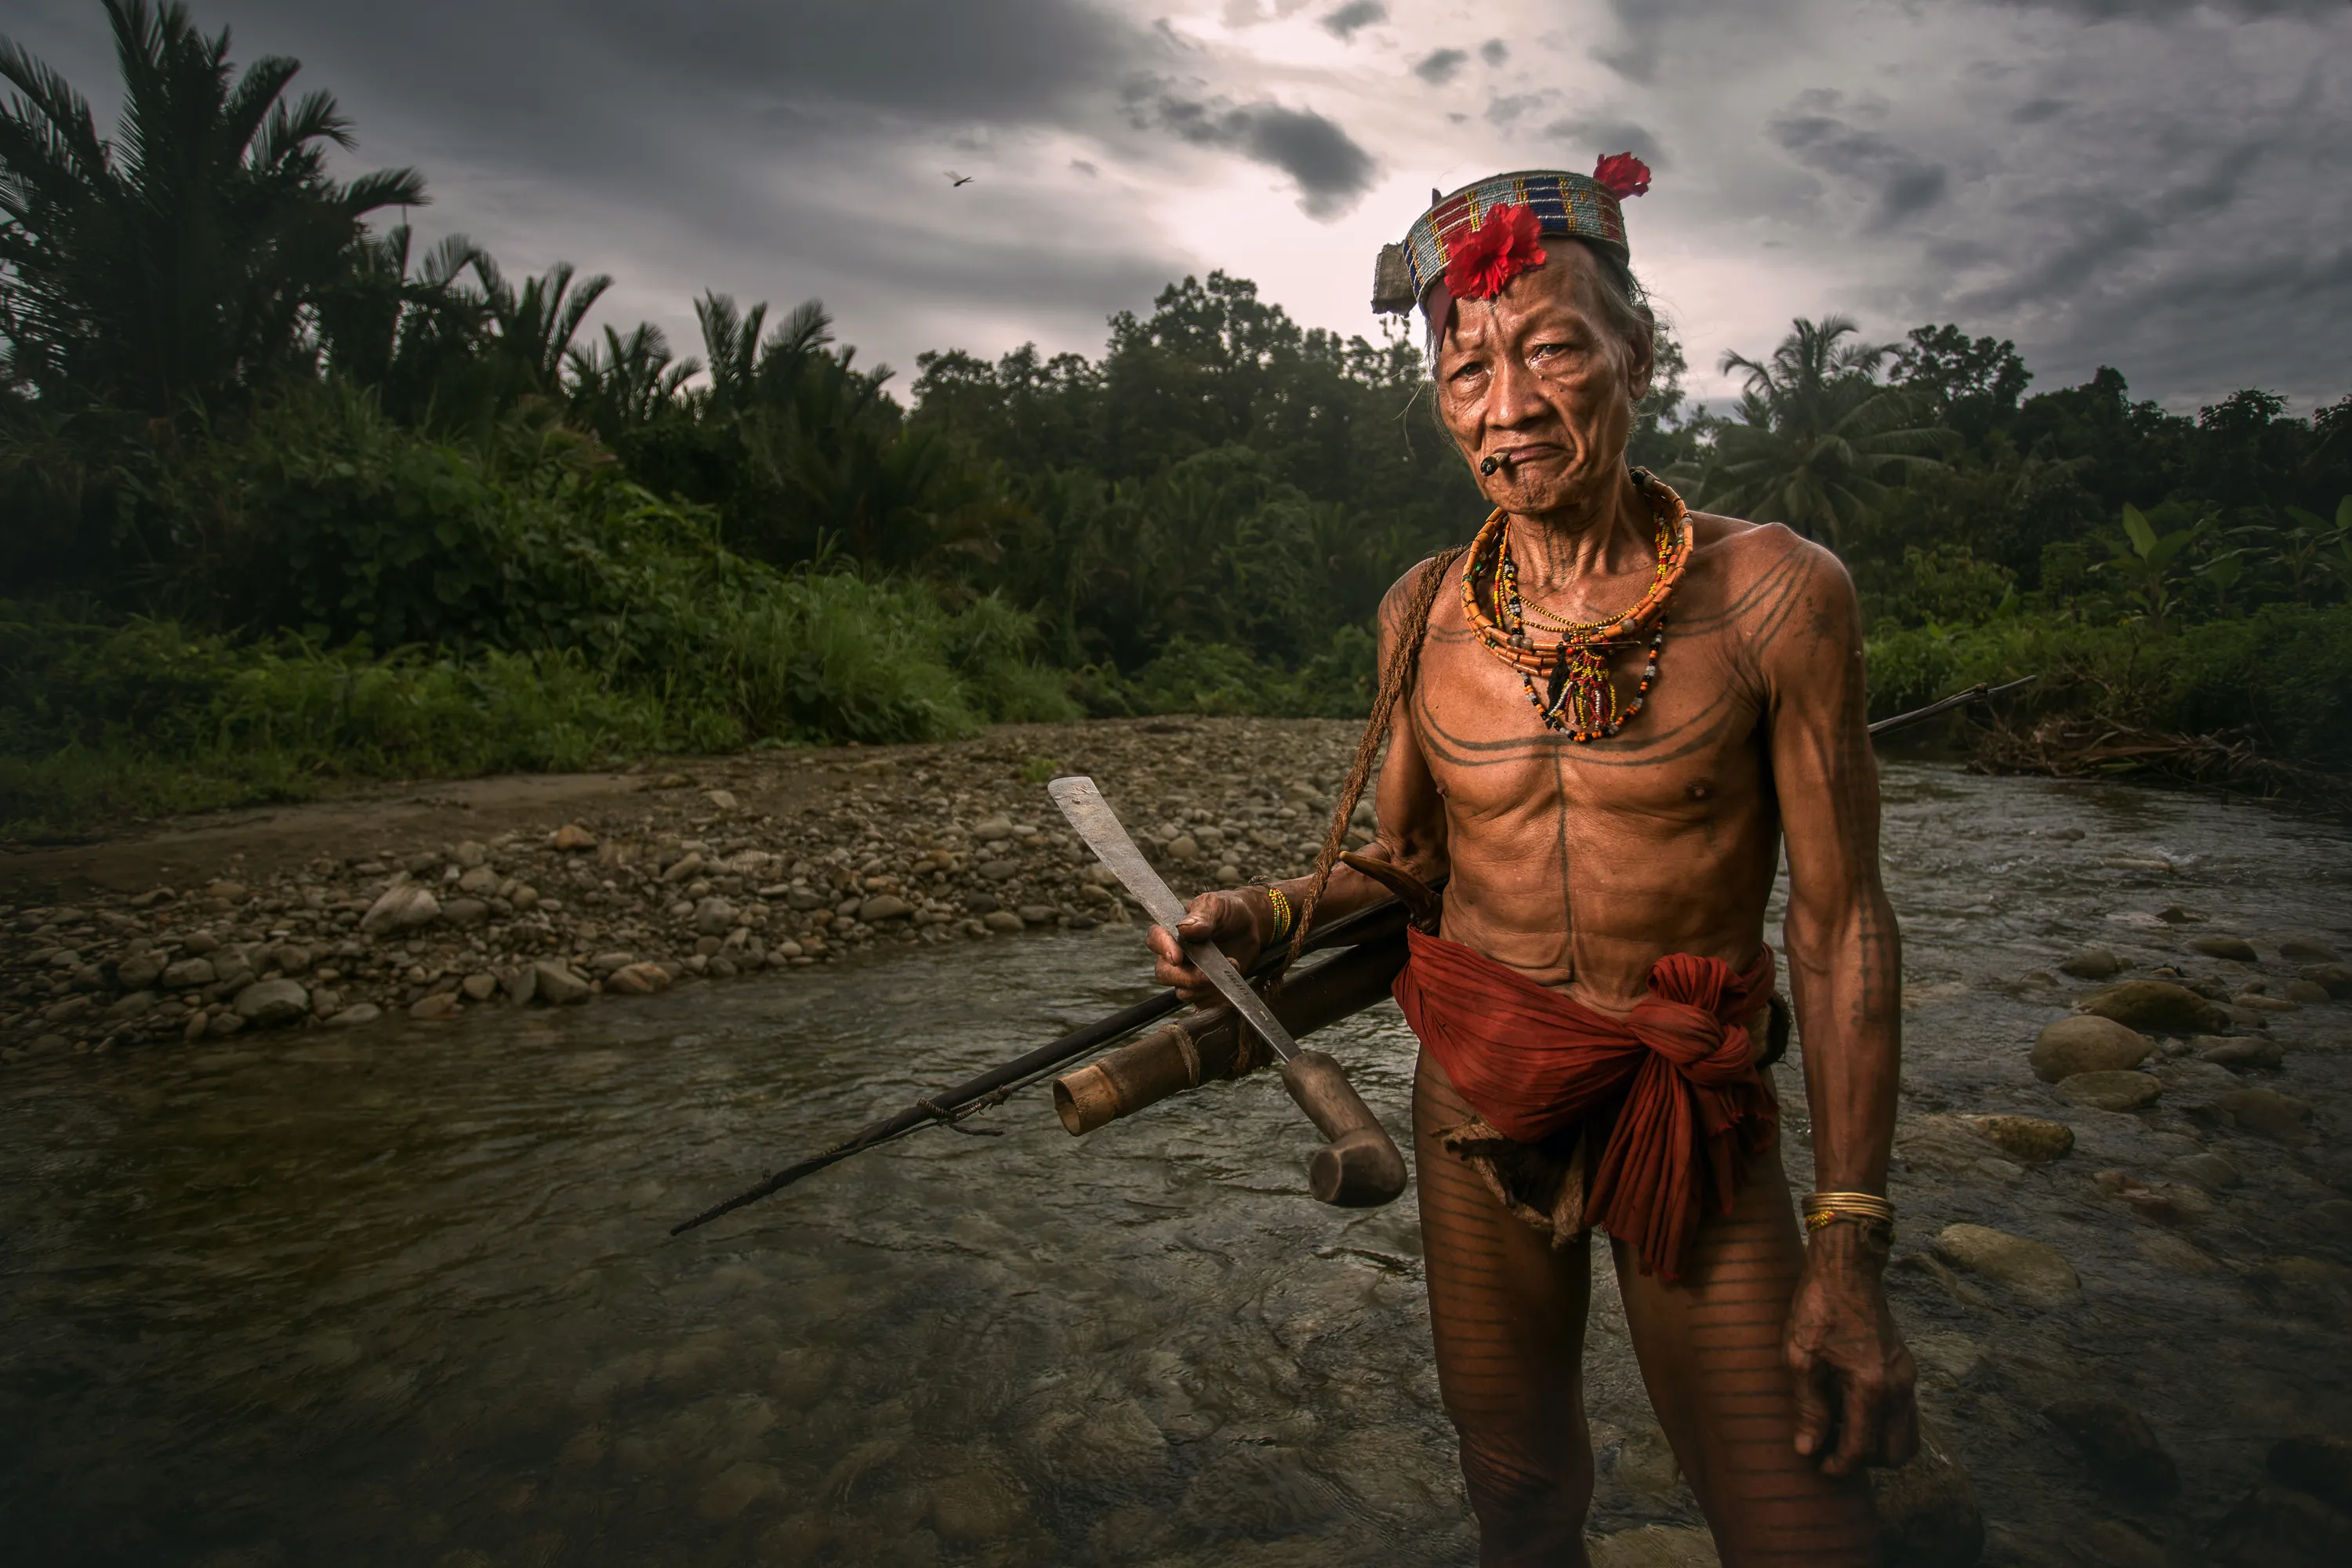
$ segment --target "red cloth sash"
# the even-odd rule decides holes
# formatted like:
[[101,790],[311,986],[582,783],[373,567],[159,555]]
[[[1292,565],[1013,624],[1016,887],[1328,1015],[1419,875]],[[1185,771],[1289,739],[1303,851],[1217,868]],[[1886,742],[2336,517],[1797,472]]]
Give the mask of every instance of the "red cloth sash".
[[1392,989],[1406,1019],[1466,1103],[1506,1138],[1531,1143],[1596,1117],[1613,1119],[1587,1195],[1586,1215],[1637,1251],[1643,1270],[1678,1279],[1703,1212],[1728,1212],[1754,1155],[1769,1142],[1777,1119],[1776,1102],[1753,1062],[1753,1043],[1741,1024],[1766,1004],[1775,975],[1774,955],[1768,946],[1743,974],[1718,959],[1671,953],[1653,964],[1647,995],[1623,1018],[1602,1015],[1470,948],[1416,930],[1409,931],[1409,957]]

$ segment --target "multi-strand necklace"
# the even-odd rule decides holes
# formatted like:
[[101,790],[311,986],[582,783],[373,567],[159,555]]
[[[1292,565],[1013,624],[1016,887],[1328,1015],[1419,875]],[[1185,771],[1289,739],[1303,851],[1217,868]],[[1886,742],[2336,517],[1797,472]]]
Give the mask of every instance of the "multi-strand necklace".
[[[1639,468],[1631,476],[1654,508],[1655,560],[1652,583],[1639,603],[1622,615],[1591,622],[1567,622],[1523,603],[1511,549],[1508,515],[1497,508],[1472,543],[1462,579],[1465,617],[1490,652],[1518,672],[1528,699],[1544,726],[1581,744],[1614,736],[1639,714],[1656,679],[1665,628],[1664,605],[1688,566],[1696,535],[1685,505],[1671,488]],[[1645,666],[1634,695],[1621,707],[1608,665],[1608,655],[1636,643],[1645,630],[1649,635]],[[1538,644],[1530,626],[1557,639]],[[1481,595],[1481,583],[1491,581],[1491,594]]]

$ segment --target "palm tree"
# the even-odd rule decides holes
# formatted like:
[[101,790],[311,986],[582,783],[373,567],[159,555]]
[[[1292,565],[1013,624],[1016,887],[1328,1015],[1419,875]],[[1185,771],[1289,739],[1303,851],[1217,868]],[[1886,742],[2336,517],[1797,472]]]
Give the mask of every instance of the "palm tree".
[[267,56],[233,79],[227,30],[209,39],[195,31],[185,5],[103,0],[123,79],[123,105],[113,140],[100,139],[89,104],[59,74],[11,42],[0,38],[0,77],[16,89],[0,111],[0,329],[14,373],[47,401],[111,404],[163,416],[236,397],[310,356],[309,310],[320,289],[335,278],[368,213],[425,201],[422,178],[412,170],[381,171],[339,184],[324,174],[326,145],[352,147],[351,128],[328,93],[285,98],[299,62]]
[[1724,426],[1702,482],[1702,505],[1760,521],[1781,521],[1809,536],[1841,544],[1889,494],[1890,484],[1910,472],[1934,468],[1948,432],[1917,422],[1920,405],[1910,394],[1879,382],[1879,371],[1894,345],[1843,341],[1859,331],[1853,321],[1833,315],[1818,321],[1795,319],[1793,331],[1764,363],[1727,352],[1719,368],[1747,373],[1739,421]]

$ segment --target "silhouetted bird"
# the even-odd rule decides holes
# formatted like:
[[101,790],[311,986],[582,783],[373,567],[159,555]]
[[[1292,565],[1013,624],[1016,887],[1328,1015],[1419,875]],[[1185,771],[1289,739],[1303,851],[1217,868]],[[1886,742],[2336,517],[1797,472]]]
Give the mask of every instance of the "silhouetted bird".
[[951,170],[944,172],[945,177],[949,178],[951,184],[951,187],[958,187],[971,182],[972,176],[960,175]]

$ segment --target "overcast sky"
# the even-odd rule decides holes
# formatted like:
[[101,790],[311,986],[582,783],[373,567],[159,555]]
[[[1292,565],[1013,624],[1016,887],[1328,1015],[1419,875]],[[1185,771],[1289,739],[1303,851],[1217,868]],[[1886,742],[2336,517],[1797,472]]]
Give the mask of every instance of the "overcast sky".
[[[847,341],[909,377],[923,348],[1099,350],[1108,312],[1146,309],[1167,279],[1219,268],[1250,278],[1305,323],[1369,335],[1371,261],[1441,187],[1518,166],[1590,168],[1596,154],[1632,148],[1655,167],[1654,191],[1626,206],[1634,262],[1688,345],[1698,392],[1722,396],[1721,353],[1769,351],[1793,316],[1844,311],[1884,338],[1929,320],[2014,338],[2046,390],[2116,364],[2136,390],[2185,412],[2245,384],[2278,390],[2299,415],[2352,391],[2352,4],[2326,0],[199,0],[198,22],[234,29],[236,58],[290,53],[358,123],[361,166],[416,165],[434,194],[419,230],[471,234],[514,275],[563,258],[617,279],[599,320],[659,322],[682,352],[697,347],[689,302],[704,287],[782,305],[821,297]],[[12,0],[0,28],[109,106],[113,71],[96,0]]]

